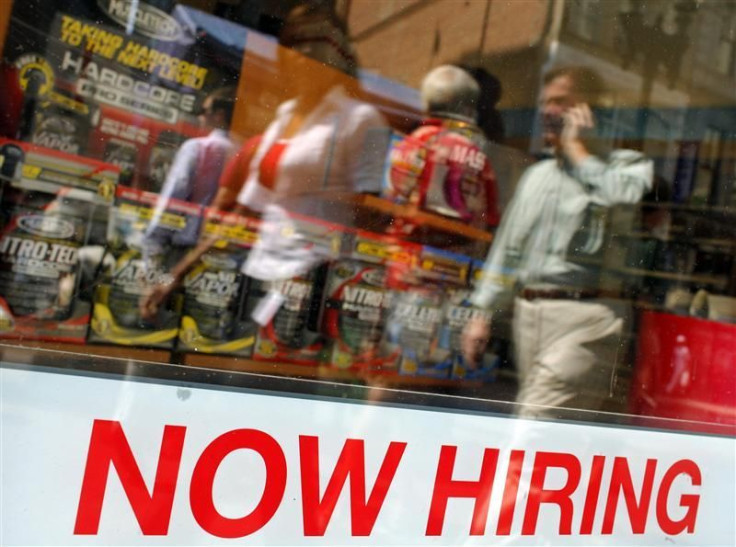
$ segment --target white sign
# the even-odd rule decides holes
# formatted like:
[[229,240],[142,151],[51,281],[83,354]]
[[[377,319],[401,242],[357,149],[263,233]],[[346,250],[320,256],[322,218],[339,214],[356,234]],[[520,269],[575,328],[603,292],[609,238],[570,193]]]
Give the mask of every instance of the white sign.
[[1,543],[6,544],[79,545],[189,545],[218,544],[345,545],[601,545],[733,545],[736,504],[736,439],[728,438],[556,423],[265,394],[232,389],[203,388],[4,368],[0,369],[2,486]]

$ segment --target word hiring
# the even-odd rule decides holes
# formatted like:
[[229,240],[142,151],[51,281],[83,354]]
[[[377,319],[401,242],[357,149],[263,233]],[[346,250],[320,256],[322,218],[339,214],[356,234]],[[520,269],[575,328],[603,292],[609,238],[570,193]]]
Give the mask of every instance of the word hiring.
[[[486,536],[492,490],[502,480],[503,496],[494,532],[498,537],[511,535],[517,501],[525,504],[520,520],[522,536],[536,535],[540,508],[546,504],[557,506],[557,531],[560,536],[600,534],[612,536],[621,498],[633,534],[645,534],[652,500],[658,526],[666,534],[694,533],[700,497],[698,493],[680,494],[677,520],[670,513],[670,493],[675,481],[687,481],[693,487],[701,486],[701,470],[695,462],[685,459],[674,462],[655,480],[657,459],[647,459],[642,484],[635,486],[626,457],[594,456],[583,481],[583,468],[579,457],[569,453],[515,450],[509,451],[506,477],[496,477],[502,453],[496,448],[485,448],[478,481],[454,480],[456,445],[443,445],[440,450],[435,477],[428,477],[427,484],[431,489],[431,500],[424,535],[441,537],[448,503],[455,498],[469,498],[475,500],[469,530],[469,536]],[[202,530],[220,538],[238,538],[250,535],[266,526],[279,509],[285,493],[287,474],[287,459],[280,443],[266,432],[254,429],[235,429],[218,436],[204,449],[195,466],[189,484],[191,513]],[[97,535],[110,468],[114,467],[143,534],[149,536],[167,536],[187,427],[167,425],[164,429],[153,488],[148,490],[121,425],[118,421],[94,420],[74,529],[75,535]],[[300,435],[298,456],[301,485],[303,536],[324,536],[338,500],[348,482],[351,536],[370,536],[406,450],[407,442],[390,442],[373,485],[366,484],[365,440],[346,439],[322,496],[320,492],[319,437]],[[216,473],[224,458],[237,450],[254,451],[265,463],[266,480],[258,505],[248,514],[238,518],[225,517],[217,511],[213,490]],[[556,489],[545,488],[545,478],[551,472],[566,474],[565,485]],[[525,461],[532,466],[528,495],[520,495],[520,479]],[[602,524],[594,532],[594,521],[601,508],[603,512]],[[579,528],[573,529],[573,516],[582,512]],[[417,501],[394,496],[404,504]],[[606,466],[612,470],[603,481]],[[577,490],[586,494],[572,499]]]

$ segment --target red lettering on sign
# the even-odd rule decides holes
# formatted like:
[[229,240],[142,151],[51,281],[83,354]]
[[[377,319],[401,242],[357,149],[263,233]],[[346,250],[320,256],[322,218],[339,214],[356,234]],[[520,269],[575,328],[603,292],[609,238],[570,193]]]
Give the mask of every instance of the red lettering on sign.
[[452,479],[457,447],[453,446],[442,446],[435,481],[426,531],[427,536],[441,536],[448,501],[450,497],[469,498],[475,498],[475,503],[470,531],[470,535],[484,535],[494,479],[496,471],[499,449],[485,449],[479,481],[461,481]]
[[667,502],[672,484],[679,475],[685,475],[689,476],[694,486],[700,486],[702,479],[699,467],[692,460],[680,460],[670,467],[662,479],[656,502],[656,515],[660,527],[665,534],[675,535],[685,531],[692,534],[694,532],[700,496],[695,494],[683,494],[680,498],[680,506],[687,508],[685,516],[679,521],[672,520],[667,510]]
[[[560,506],[559,535],[571,535],[573,511],[573,503],[570,497],[578,487],[581,474],[581,467],[578,458],[571,454],[547,452],[538,452],[535,457],[529,493],[522,530],[522,535],[535,535],[539,511],[541,503],[551,503]],[[545,489],[544,484],[547,472],[550,467],[557,467],[567,470],[567,481],[561,489],[555,490]]]
[[353,536],[369,536],[372,530],[399,465],[407,443],[391,442],[367,501],[366,498],[365,453],[363,440],[347,439],[328,483],[323,497],[320,501],[319,473],[319,438],[312,436],[299,436],[304,535],[309,536],[324,536],[339,497],[349,477],[350,485],[351,532]]
[[602,534],[612,534],[619,496],[622,492],[633,534],[643,534],[645,530],[657,461],[648,458],[639,501],[637,501],[627,459],[622,457],[616,457],[614,461],[611,479],[602,527]]
[[74,530],[75,535],[94,535],[98,533],[100,518],[111,463],[114,466],[143,534],[148,535],[166,535],[168,531],[186,430],[183,426],[165,426],[153,489],[149,492],[120,423],[116,421],[94,420]]
[[605,463],[605,457],[598,455],[593,458],[590,477],[584,505],[580,531],[580,535],[591,535],[592,531],[600,492],[602,476]]
[[[700,500],[701,470],[693,460],[682,459],[666,469],[659,483],[654,484],[658,460],[648,459],[639,485],[634,486],[628,457],[612,458],[610,480],[602,480],[608,459],[602,455],[593,456],[585,481],[581,482],[581,463],[577,456],[568,453],[538,452],[534,455],[528,494],[520,485],[526,458],[524,450],[510,450],[495,535],[511,536],[518,499],[526,498],[521,525],[521,535],[535,535],[542,503],[559,506],[558,535],[571,535],[575,511],[581,511],[579,535],[612,535],[619,506],[625,507],[633,534],[645,534],[653,494],[656,494],[656,521],[662,533],[672,536],[684,533],[694,534]],[[236,429],[223,434],[210,443],[198,458],[188,487],[192,516],[203,531],[221,538],[239,538],[254,534],[269,523],[281,506],[287,483],[287,459],[279,442],[265,432],[253,429]],[[168,425],[164,426],[152,488],[148,488],[120,422],[95,419],[92,427],[74,528],[75,535],[98,535],[110,469],[114,469],[144,537],[168,534],[187,427]],[[347,438],[332,470],[320,474],[319,437],[303,435],[299,437],[299,459],[301,483],[303,533],[305,537],[324,536],[347,482],[352,536],[370,537],[385,503],[407,446],[405,442],[390,442],[373,484],[366,482],[366,440]],[[475,480],[454,480],[457,446],[443,445],[440,451],[425,532],[426,536],[441,536],[450,498],[469,498],[475,501],[469,531],[470,536],[484,536],[489,515],[492,490],[498,466],[499,448],[484,448],[479,478]],[[213,490],[216,477],[224,459],[237,450],[251,450],[258,454],[265,464],[265,484],[255,509],[241,518],[226,518],[217,509]],[[552,490],[550,469],[564,476]],[[604,512],[600,528],[596,528],[595,521],[600,509]],[[319,484],[324,477],[328,477],[323,494]],[[396,503],[412,503],[403,494]],[[572,495],[577,492],[578,507],[574,506]],[[148,468],[157,462],[146,461]]]
[[[204,450],[195,467],[192,477],[190,491],[190,502],[193,516],[200,526],[210,534],[223,538],[240,538],[254,533],[268,523],[279,507],[285,491],[287,474],[287,465],[285,456],[278,442],[271,436],[261,431],[252,429],[239,429],[230,431],[217,438]],[[261,456],[266,467],[266,482],[262,496],[257,506],[250,514],[240,518],[224,518],[216,509],[213,497],[213,486],[216,473],[224,458],[231,453],[242,449],[253,450]]]
[[510,535],[511,531],[518,492],[519,482],[525,453],[521,450],[512,450],[511,452],[509,464],[498,523],[496,533],[498,535]]

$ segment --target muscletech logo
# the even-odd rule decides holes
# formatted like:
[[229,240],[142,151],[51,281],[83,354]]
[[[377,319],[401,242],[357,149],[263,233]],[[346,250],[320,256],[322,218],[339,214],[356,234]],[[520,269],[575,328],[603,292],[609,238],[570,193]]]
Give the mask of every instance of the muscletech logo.
[[235,270],[238,266],[238,262],[230,257],[213,254],[207,254],[202,257],[201,261],[208,266],[212,268],[223,270]]
[[33,235],[44,237],[50,237],[56,239],[69,239],[74,235],[75,231],[74,225],[70,222],[60,218],[41,215],[27,215],[19,218],[18,224],[21,229]]
[[97,0],[99,7],[110,17],[122,26],[127,28],[132,17],[135,32],[153,39],[164,41],[175,41],[181,38],[183,33],[180,24],[166,12],[140,1],[128,0]]
[[365,272],[362,278],[364,282],[370,285],[381,287],[385,283],[386,279],[386,275],[384,271],[379,269],[374,270]]

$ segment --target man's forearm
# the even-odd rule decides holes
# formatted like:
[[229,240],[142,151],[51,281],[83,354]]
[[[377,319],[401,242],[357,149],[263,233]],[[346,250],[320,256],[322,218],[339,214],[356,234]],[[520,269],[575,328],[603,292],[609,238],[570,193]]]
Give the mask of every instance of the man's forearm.
[[590,153],[582,141],[576,139],[563,144],[562,148],[562,152],[565,158],[573,167],[577,167],[592,155]]

